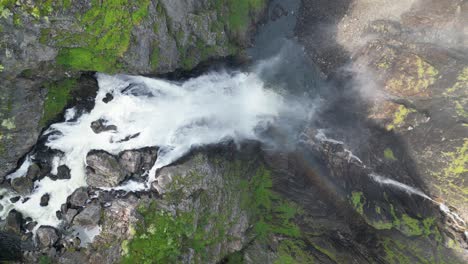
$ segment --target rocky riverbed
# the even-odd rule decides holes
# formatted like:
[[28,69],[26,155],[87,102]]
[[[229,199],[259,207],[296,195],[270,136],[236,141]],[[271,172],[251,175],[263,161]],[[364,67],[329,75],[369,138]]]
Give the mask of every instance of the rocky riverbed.
[[[0,222],[0,259],[29,263],[129,263],[133,262],[178,263],[464,263],[468,261],[467,204],[467,82],[466,1],[451,0],[411,1],[323,0],[281,1],[189,1],[185,3],[159,0],[134,2],[60,1],[37,5],[28,1],[2,2],[0,11],[1,39],[0,106],[0,211],[7,212]],[[154,183],[136,192],[134,186],[143,186],[150,177],[149,172],[158,158],[166,153],[158,145],[120,150],[90,149],[83,158],[85,176],[51,215],[49,224],[37,224],[38,219],[21,213],[21,205],[35,202],[39,212],[45,212],[56,201],[55,184],[75,178],[71,161],[66,161],[66,153],[47,145],[54,133],[41,133],[52,123],[73,121],[95,108],[97,95],[106,105],[118,95],[111,93],[101,96],[94,72],[145,74],[156,75],[173,71],[193,69],[199,62],[232,55],[243,58],[247,55],[255,62],[276,55],[276,64],[261,63],[254,67],[266,84],[280,94],[284,88],[298,105],[307,101],[308,117],[283,123],[288,125],[261,131],[263,137],[238,142],[229,140],[194,148],[173,163],[156,170]],[[85,124],[91,135],[121,134],[122,128],[104,118]],[[194,71],[176,75],[172,82],[181,83],[207,69],[198,66]],[[50,184],[50,191],[36,195],[43,182]],[[129,134],[122,142],[137,140],[141,134]],[[291,103],[290,108],[302,113]],[[72,105],[74,110],[63,112]]]

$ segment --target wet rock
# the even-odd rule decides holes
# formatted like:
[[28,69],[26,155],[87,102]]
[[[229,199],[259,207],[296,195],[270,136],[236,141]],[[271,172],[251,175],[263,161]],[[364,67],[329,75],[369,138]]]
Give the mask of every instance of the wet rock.
[[32,180],[38,178],[41,174],[41,168],[38,164],[34,163],[32,163],[28,168],[25,178],[31,179]]
[[20,200],[21,197],[20,196],[16,196],[11,198],[10,197],[10,202],[15,203]]
[[101,100],[105,103],[107,103],[113,100],[113,98],[114,98],[112,94],[108,93],[106,93],[105,97]]
[[94,151],[89,153],[86,160],[88,165],[87,170],[87,182],[89,186],[96,187],[112,187],[116,186],[124,179],[125,175],[124,171],[121,167],[117,159],[108,153],[103,151]]
[[39,227],[36,233],[36,237],[39,247],[44,248],[53,246],[57,241],[59,237],[56,230],[52,227],[48,226],[43,226]]
[[30,179],[26,177],[20,177],[13,179],[11,182],[11,187],[18,193],[22,195],[25,195],[30,194],[33,188],[33,181]]
[[10,232],[17,234],[19,234],[21,230],[21,225],[23,218],[21,213],[14,210],[10,211],[6,219],[4,230]]
[[89,198],[87,191],[88,190],[84,187],[83,187],[76,189],[72,194],[69,199],[69,201],[72,207],[80,207],[84,205]]
[[122,152],[119,156],[119,162],[122,167],[123,168],[130,173],[137,173],[140,169],[141,168],[142,156],[140,152],[135,150],[129,150]]
[[100,219],[101,211],[101,207],[98,202],[94,202],[82,210],[79,214],[75,216],[74,221],[73,219],[74,224],[84,226],[94,226],[98,224]]
[[49,202],[50,197],[51,196],[47,193],[43,195],[40,200],[40,206],[47,206]]
[[25,226],[25,228],[31,232],[37,224],[37,222],[33,221],[29,221],[31,222],[27,222]]
[[66,165],[62,165],[57,168],[57,179],[69,179],[71,178],[70,174],[70,170]]
[[117,130],[117,127],[114,125],[106,125],[106,123],[107,121],[103,119],[98,119],[100,120],[93,121],[90,126],[94,133],[98,134],[102,132],[109,131],[113,131]]

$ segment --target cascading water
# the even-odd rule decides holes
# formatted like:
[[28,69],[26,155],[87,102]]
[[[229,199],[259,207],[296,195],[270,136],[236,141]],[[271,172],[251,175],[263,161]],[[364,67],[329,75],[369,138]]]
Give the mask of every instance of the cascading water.
[[[292,110],[286,103],[284,97],[274,91],[267,89],[261,79],[254,73],[241,73],[213,72],[181,83],[135,76],[111,76],[97,73],[99,90],[95,100],[95,108],[90,112],[78,117],[73,109],[66,111],[65,122],[52,125],[44,134],[48,136],[47,146],[64,154],[53,157],[52,172],[56,172],[59,165],[65,165],[70,168],[71,179],[52,179],[47,177],[35,182],[33,192],[15,203],[10,202],[10,198],[19,195],[10,191],[4,191],[3,197],[0,201],[0,217],[5,218],[9,211],[14,209],[38,222],[36,228],[42,225],[58,226],[60,221],[55,214],[70,195],[78,188],[86,185],[86,157],[88,152],[95,149],[117,154],[124,150],[135,149],[151,146],[159,146],[158,158],[149,172],[147,182],[128,182],[115,188],[130,191],[147,190],[154,181],[157,169],[172,163],[189,151],[192,147],[223,142],[229,140],[236,142],[247,139],[261,140],[258,135],[279,118],[281,114]],[[94,133],[90,125],[95,120],[105,120],[105,124],[116,126],[115,130]],[[30,160],[29,156],[23,165],[8,178],[24,177]],[[41,198],[45,193],[50,194],[48,206],[39,206]],[[109,93],[114,97],[111,101],[103,100]]]

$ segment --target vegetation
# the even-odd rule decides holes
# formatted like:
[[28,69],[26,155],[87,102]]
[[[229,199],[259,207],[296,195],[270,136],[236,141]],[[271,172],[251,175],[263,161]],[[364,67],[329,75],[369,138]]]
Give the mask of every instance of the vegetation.
[[415,110],[406,108],[404,105],[400,105],[397,110],[394,114],[394,117],[391,123],[387,127],[388,130],[391,130],[399,127],[402,125],[409,114],[415,112]]
[[[57,59],[58,63],[71,68],[79,70],[88,70],[110,72],[114,72],[122,67],[119,60],[127,50],[130,43],[130,36],[133,26],[138,25],[148,14],[148,10],[149,0],[139,0],[134,2],[130,2],[125,0],[115,0],[103,1],[93,0],[91,9],[80,17],[80,22],[85,31],[84,35],[69,33],[65,33],[58,45],[65,47],[60,50]],[[67,47],[74,43],[82,43],[81,47],[73,48]],[[128,12],[128,10],[134,10],[137,8],[135,12]]]
[[253,11],[258,11],[264,6],[265,2],[264,0],[227,0],[227,4],[229,9],[229,13],[227,21],[232,31],[237,32],[241,31],[248,27],[251,19],[250,18],[249,13]]
[[299,208],[294,204],[281,199],[279,195],[275,194],[271,189],[272,187],[272,183],[270,171],[266,170],[264,167],[260,167],[255,175],[251,180],[241,182],[241,190],[247,190],[243,193],[242,202],[243,208],[248,210],[254,223],[254,231],[260,239],[265,239],[272,233],[280,234],[291,237],[300,237],[300,232],[299,227],[295,224],[292,221],[296,214],[300,213]]
[[384,157],[388,160],[395,161],[397,160],[392,150],[393,149],[387,148],[385,148],[384,153]]
[[43,113],[42,117],[40,121],[40,125],[44,126],[50,120],[54,118],[57,114],[61,113],[68,102],[71,98],[71,92],[76,85],[76,79],[66,79],[61,81],[46,84],[45,87],[47,90],[47,95],[46,99],[44,103]]
[[352,193],[351,200],[352,203],[357,212],[358,212],[362,215],[364,213],[363,208],[365,201],[365,199],[362,192],[357,192],[353,191]]
[[305,243],[303,241],[294,239],[287,239],[280,242],[278,249],[278,257],[273,264],[300,264],[302,263],[307,264],[314,263],[314,259],[307,251]]

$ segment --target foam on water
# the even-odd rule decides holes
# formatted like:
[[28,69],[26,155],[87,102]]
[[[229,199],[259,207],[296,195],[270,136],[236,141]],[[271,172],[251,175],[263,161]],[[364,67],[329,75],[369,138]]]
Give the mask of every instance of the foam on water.
[[[18,196],[14,192],[7,193],[2,201],[4,209],[0,211],[0,217],[4,218],[10,209],[14,208],[38,222],[37,227],[44,225],[57,226],[61,222],[56,218],[56,213],[69,195],[78,188],[86,185],[86,157],[88,152],[94,149],[101,150],[116,154],[124,150],[155,146],[159,147],[158,158],[148,174],[148,181],[144,183],[128,182],[117,188],[128,191],[146,190],[154,180],[157,169],[170,164],[188,152],[192,147],[218,143],[229,140],[237,142],[247,139],[259,140],[259,134],[275,121],[283,111],[291,111],[282,96],[271,90],[266,89],[261,79],[255,73],[240,73],[214,72],[180,83],[137,76],[111,76],[97,73],[99,88],[92,111],[76,118],[76,110],[70,109],[65,112],[65,122],[54,124],[44,133],[49,136],[46,146],[60,151],[65,154],[53,159],[52,170],[56,173],[58,165],[64,164],[70,168],[71,179],[54,180],[47,177],[35,182],[32,194],[13,204],[9,203],[9,197]],[[106,120],[106,125],[116,125],[117,131],[107,131],[95,134],[89,124],[99,119]],[[9,178],[20,177],[24,174],[31,161],[29,157],[18,171],[9,176]],[[47,207],[39,206],[41,196],[47,193],[51,196]],[[113,100],[107,103],[102,100],[109,93],[113,95]],[[129,139],[133,135],[139,135]]]

